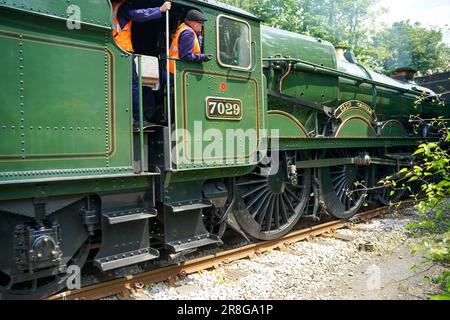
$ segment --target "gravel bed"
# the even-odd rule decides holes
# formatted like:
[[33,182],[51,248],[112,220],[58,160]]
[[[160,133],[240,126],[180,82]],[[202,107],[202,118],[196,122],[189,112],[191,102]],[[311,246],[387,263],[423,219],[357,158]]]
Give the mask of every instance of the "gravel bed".
[[[382,262],[384,258],[399,260],[404,259],[400,254],[410,256],[410,245],[407,241],[407,233],[404,228],[410,222],[412,217],[403,215],[373,220],[369,223],[359,224],[351,229],[338,230],[338,233],[345,236],[346,240],[320,237],[313,242],[300,242],[291,246],[285,251],[270,251],[256,258],[240,260],[218,268],[191,275],[175,284],[169,285],[165,283],[148,284],[143,293],[131,298],[146,300],[214,300],[287,299],[291,300],[308,299],[372,298],[383,298],[383,294],[372,297],[364,297],[368,289],[356,283],[358,279],[360,283],[366,283],[371,271],[372,262],[378,262],[386,269],[391,269],[392,261]],[[396,292],[387,294],[386,298],[408,299],[408,296],[397,293],[400,286],[396,285]],[[389,270],[389,275],[406,276],[400,268],[411,261],[407,260],[396,271]],[[379,290],[393,285],[384,283]],[[389,280],[389,276],[383,276]]]

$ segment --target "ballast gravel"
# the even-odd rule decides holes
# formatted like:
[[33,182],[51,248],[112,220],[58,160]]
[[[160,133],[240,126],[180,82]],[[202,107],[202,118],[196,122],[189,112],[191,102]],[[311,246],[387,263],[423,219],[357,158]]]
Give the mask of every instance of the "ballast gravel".
[[[422,264],[420,254],[413,255],[410,250],[414,244],[404,227],[413,220],[410,214],[390,216],[337,231],[345,240],[336,238],[320,237],[311,242],[299,242],[282,251],[273,250],[251,259],[246,259],[194,274],[170,284],[166,283],[148,284],[143,293],[133,298],[147,300],[252,300],[267,299],[271,300],[338,299],[426,299],[427,295],[439,290],[436,286],[424,281],[424,274],[420,272],[430,267]],[[419,265],[416,271],[410,268],[415,264]],[[428,272],[440,272],[431,268]]]

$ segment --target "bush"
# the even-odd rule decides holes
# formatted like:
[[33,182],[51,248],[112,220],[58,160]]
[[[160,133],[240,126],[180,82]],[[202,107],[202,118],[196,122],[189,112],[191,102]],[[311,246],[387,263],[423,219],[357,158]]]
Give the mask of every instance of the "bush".
[[[420,165],[415,166],[411,171],[405,173],[410,182],[420,182],[421,186],[421,191],[426,194],[426,200],[421,201],[416,207],[420,213],[417,221],[408,226],[409,231],[411,231],[415,237],[420,237],[421,241],[419,246],[413,250],[424,252],[426,261],[436,263],[444,266],[445,270],[442,275],[432,280],[442,286],[443,292],[442,294],[430,297],[430,299],[446,300],[450,299],[450,273],[449,269],[450,257],[449,249],[450,233],[450,202],[449,198],[450,192],[450,157],[448,149],[448,144],[450,141],[450,134],[446,128],[444,134],[445,139],[440,143],[430,143],[421,145],[414,154],[419,158]],[[418,198],[418,194],[413,196]]]

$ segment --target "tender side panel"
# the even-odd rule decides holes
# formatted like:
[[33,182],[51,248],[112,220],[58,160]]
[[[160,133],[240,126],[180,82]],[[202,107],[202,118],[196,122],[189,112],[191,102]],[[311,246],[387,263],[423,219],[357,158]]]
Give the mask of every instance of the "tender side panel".
[[91,175],[132,172],[131,143],[131,90],[130,59],[122,56],[115,46],[108,45],[110,34],[87,29],[69,31],[64,23],[31,15],[0,10],[0,46],[2,54],[0,58],[3,76],[0,80],[1,89],[0,96],[0,181],[31,179],[40,179],[48,177]]
[[27,11],[35,14],[48,16],[61,19],[65,19],[68,17],[74,22],[79,21],[101,27],[109,27],[111,24],[111,10],[110,1],[106,0],[70,0],[66,1],[58,0],[3,0],[0,4],[0,8],[3,7],[15,10]]

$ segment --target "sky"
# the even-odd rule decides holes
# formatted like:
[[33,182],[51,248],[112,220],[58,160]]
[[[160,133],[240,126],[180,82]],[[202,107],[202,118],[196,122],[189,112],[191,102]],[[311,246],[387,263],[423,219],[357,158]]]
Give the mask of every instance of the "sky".
[[423,26],[430,27],[440,27],[445,29],[444,38],[445,42],[450,45],[450,0],[381,0],[377,7],[384,7],[390,10],[389,12],[379,17],[377,22],[384,23],[389,25],[395,22],[408,19],[412,22],[420,22]]

